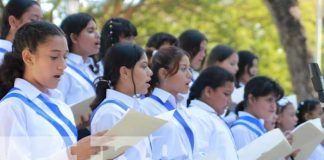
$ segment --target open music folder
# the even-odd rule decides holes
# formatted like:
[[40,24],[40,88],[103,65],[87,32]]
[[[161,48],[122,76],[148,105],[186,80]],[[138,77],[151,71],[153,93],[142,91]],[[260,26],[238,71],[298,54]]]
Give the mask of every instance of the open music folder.
[[[153,132],[161,127],[171,119],[173,115],[173,112],[168,112],[164,115],[160,115],[159,118],[149,116],[139,112],[129,109],[126,115],[109,131],[104,135],[107,135],[106,140],[102,139],[102,137],[95,141],[93,141],[92,145],[97,146],[108,146],[109,149],[91,157],[91,160],[113,159],[117,156],[122,154],[129,148],[135,145],[145,138],[146,138]],[[113,135],[113,138],[110,136]]]
[[292,148],[283,134],[280,129],[275,129],[270,131],[258,138],[253,141],[249,144],[245,146],[238,151],[238,156],[240,160],[275,160],[283,158],[292,152]]
[[303,160],[308,159],[310,155],[314,150],[322,141],[324,137],[323,127],[322,127],[320,118],[316,118],[318,119],[309,120],[301,124],[292,131],[293,139],[293,141],[292,146],[293,150],[298,149],[300,149],[300,151],[295,158],[295,160]]

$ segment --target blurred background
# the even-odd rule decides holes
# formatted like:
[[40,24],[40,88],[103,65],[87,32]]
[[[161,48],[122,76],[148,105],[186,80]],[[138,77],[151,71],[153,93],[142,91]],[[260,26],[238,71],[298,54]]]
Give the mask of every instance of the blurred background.
[[[105,21],[112,17],[123,17],[132,21],[138,29],[138,35],[135,41],[143,47],[150,36],[156,32],[168,32],[178,37],[181,32],[190,28],[199,30],[207,36],[208,40],[208,47],[207,54],[209,54],[211,48],[218,44],[225,44],[229,45],[237,50],[250,50],[259,56],[258,75],[266,75],[278,81],[284,88],[287,95],[293,94],[297,94],[298,99],[303,99],[308,97],[315,96],[310,81],[310,77],[299,73],[308,72],[307,66],[303,65],[314,60],[316,45],[316,13],[318,4],[318,0],[211,0],[38,0],[44,12],[44,19],[59,25],[62,19],[69,14],[79,12],[87,12],[95,17],[100,30]],[[286,25],[288,31],[296,31],[294,36],[281,30],[279,25],[274,22],[281,19],[288,18],[292,19],[292,24]],[[280,11],[271,9],[271,3],[278,3],[282,10],[287,10],[291,15],[282,14],[276,18],[274,13]],[[299,36],[306,40],[304,44],[299,45],[294,40]],[[0,9],[1,13],[8,0],[0,0]],[[293,51],[289,48],[300,47],[302,52]],[[304,62],[303,64],[298,63],[298,59]],[[285,36],[291,39],[291,40],[285,40]],[[308,58],[302,58],[301,54]]]

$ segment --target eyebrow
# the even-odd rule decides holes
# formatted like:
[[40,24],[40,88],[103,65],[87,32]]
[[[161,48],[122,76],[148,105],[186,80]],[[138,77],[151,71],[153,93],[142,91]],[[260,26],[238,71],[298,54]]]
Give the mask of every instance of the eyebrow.
[[[51,52],[59,53],[63,52],[61,50],[57,49],[52,49]],[[65,53],[68,53],[70,51],[66,50],[65,49]]]

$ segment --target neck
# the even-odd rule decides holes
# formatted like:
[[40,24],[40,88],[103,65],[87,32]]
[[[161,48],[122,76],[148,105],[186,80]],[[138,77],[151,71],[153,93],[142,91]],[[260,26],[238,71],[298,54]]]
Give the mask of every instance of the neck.
[[24,74],[23,79],[27,81],[37,88],[39,90],[44,93],[48,93],[48,89],[46,88],[34,79],[31,77],[27,75],[25,75]]
[[168,92],[176,98],[177,98],[178,92],[173,91],[170,89],[166,87],[160,86],[157,87],[160,88]]
[[79,49],[73,48],[72,50],[72,54],[73,53],[82,57],[84,63],[86,61],[89,55],[85,53],[84,53]]
[[127,86],[123,85],[117,84],[114,89],[117,91],[118,91],[127,95],[131,97],[133,97],[135,95],[134,92],[135,91],[130,90]]
[[5,39],[11,42],[13,42],[14,38],[14,35],[16,34],[14,34],[10,32],[9,32]]
[[239,82],[244,84],[244,85],[250,80],[250,76],[246,74],[244,74],[239,80]]
[[249,107],[248,106],[245,110],[245,112],[249,113],[255,117],[259,119],[261,118],[258,116],[257,115],[254,111],[254,110]]

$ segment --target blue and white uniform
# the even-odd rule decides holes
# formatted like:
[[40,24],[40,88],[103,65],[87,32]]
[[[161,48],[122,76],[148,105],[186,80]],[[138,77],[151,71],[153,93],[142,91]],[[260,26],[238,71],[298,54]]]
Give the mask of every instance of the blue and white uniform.
[[[96,108],[92,115],[91,126],[91,134],[95,134],[102,131],[109,130],[121,120],[126,114],[128,109],[132,109],[140,111],[139,107],[139,103],[135,97],[131,97],[120,92],[111,89],[107,89],[107,95],[103,102]],[[148,138],[140,142],[136,145],[128,150],[122,155],[115,159],[124,159],[131,160],[136,159],[140,160],[151,159],[151,153],[150,146]]]
[[64,73],[61,77],[61,79],[59,83],[58,88],[62,93],[64,98],[65,103],[69,105],[77,103],[82,101],[88,98],[95,96],[95,88],[94,81],[99,75],[100,77],[100,72],[97,74],[93,73],[89,67],[90,64],[94,64],[91,58],[88,58],[84,61],[82,57],[79,55],[73,53],[69,53],[67,56],[67,60],[66,61],[67,67],[64,71]]
[[[152,116],[156,116],[169,111],[171,107],[173,110],[176,109],[175,113],[172,119],[166,124],[161,128],[155,132],[151,136],[151,143],[152,147],[153,159],[173,159],[182,160],[193,159],[194,137],[193,133],[191,129],[191,120],[186,107],[182,106],[176,99],[175,97],[166,91],[159,88],[155,88],[151,96],[146,98],[141,101],[141,106],[145,113]],[[166,105],[167,102],[170,108]]]
[[67,148],[76,142],[77,134],[73,116],[70,107],[65,104],[61,99],[60,93],[56,90],[48,90],[48,93],[43,93],[30,83],[23,79],[17,78],[14,84],[14,88],[1,100],[0,105],[0,159],[12,160],[25,159],[31,160],[46,159],[60,159],[64,160],[68,159]]
[[231,127],[231,130],[233,134],[237,150],[241,149],[241,148],[250,143],[254,140],[267,132],[265,128],[264,127],[264,121],[263,119],[259,119],[247,112],[240,111],[239,114],[239,118],[235,121],[234,122]]
[[238,156],[236,150],[235,142],[233,136],[229,127],[226,123],[217,113],[212,107],[205,103],[199,100],[192,100],[189,106],[189,111],[192,116],[194,127],[194,133],[196,142],[195,147],[195,157],[203,157],[204,155],[211,156],[211,155],[218,159],[229,160],[238,160]]

